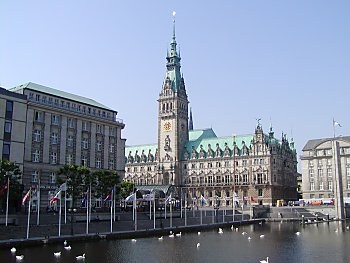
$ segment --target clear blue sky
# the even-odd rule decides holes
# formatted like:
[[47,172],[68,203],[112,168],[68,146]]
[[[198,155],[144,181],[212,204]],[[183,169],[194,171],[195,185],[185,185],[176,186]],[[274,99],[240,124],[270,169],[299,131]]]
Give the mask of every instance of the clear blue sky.
[[284,131],[289,139],[293,136],[299,154],[308,139],[333,136],[332,117],[344,126],[336,129],[337,135],[349,135],[350,29],[350,1],[279,1],[231,1],[82,1],[63,0],[57,1],[27,1],[3,0],[0,4],[0,86],[8,88],[30,81],[94,99],[118,111],[118,115],[126,124],[123,134],[129,144],[155,143],[157,139],[157,100],[165,73],[165,58],[172,34],[172,11],[176,9],[176,37],[181,50],[182,68],[196,128],[212,127],[219,136],[253,133],[257,118],[262,118],[263,131],[267,132],[271,121],[278,139]]

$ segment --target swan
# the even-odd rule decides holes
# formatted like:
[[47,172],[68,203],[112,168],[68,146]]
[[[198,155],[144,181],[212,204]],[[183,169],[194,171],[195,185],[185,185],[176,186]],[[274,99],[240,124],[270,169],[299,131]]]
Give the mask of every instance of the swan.
[[234,226],[232,224],[231,228],[232,232],[234,230]]
[[199,248],[200,247],[200,243],[197,243],[196,247]]
[[67,246],[67,240],[63,240],[65,241],[63,242],[64,246]]
[[17,262],[18,261],[22,261],[24,259],[24,255],[19,255],[17,256],[16,257]]
[[248,240],[251,240],[253,238],[249,237],[248,236]]
[[179,233],[175,235],[178,237],[182,237],[180,236],[182,235],[180,231]]
[[260,234],[260,238],[263,238],[266,237],[262,234],[261,236]]
[[237,228],[234,230],[237,232],[240,230]]
[[269,261],[269,257],[267,257],[265,261],[265,259],[260,261],[260,263],[268,263]]
[[61,251],[57,252],[54,252],[54,256],[56,257],[60,257],[61,255]]
[[16,252],[16,248],[14,247],[12,247],[10,251],[12,252],[10,253],[15,253]]
[[296,231],[296,235],[300,235],[300,234],[299,230],[297,233]]
[[198,235],[202,234],[200,233],[202,232],[198,231]]
[[64,249],[68,251],[72,250],[71,249],[71,246],[69,245],[70,246],[65,246]]
[[172,238],[174,237],[174,234],[170,234],[169,237]]
[[78,260],[84,260],[85,258],[85,253],[82,255],[80,255],[75,258]]
[[242,232],[242,235],[246,235],[247,233],[246,232]]
[[161,241],[162,239],[163,241],[163,236],[162,236],[157,239]]
[[138,241],[135,239],[130,240],[133,242],[134,242]]
[[219,234],[223,234],[223,232],[222,228],[219,228],[218,232]]

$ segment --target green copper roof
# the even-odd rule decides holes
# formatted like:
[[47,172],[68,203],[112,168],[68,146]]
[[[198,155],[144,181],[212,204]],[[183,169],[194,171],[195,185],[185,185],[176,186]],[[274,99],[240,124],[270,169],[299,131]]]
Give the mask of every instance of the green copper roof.
[[[233,136],[219,137],[214,136],[216,137],[205,137],[199,138],[195,140],[190,140],[186,145],[186,149],[190,154],[193,148],[198,152],[200,151],[202,144],[203,149],[207,152],[209,148],[209,143],[210,145],[212,150],[215,151],[217,146],[216,145],[218,144],[221,150],[225,150],[226,144],[232,151],[233,147],[233,144],[234,140]],[[248,149],[254,136],[253,134],[251,135],[243,135],[235,136],[235,140],[236,144],[239,149],[242,149],[243,143],[244,142]]]
[[29,89],[52,95],[71,100],[86,104],[105,109],[111,110],[113,110],[108,107],[100,103],[95,101],[95,100],[84,97],[66,92],[62,91],[56,89],[30,82],[23,84],[10,89],[9,90],[14,92],[18,92],[23,90],[24,89]]
[[147,158],[149,154],[151,154],[153,159],[155,158],[155,156],[158,146],[157,144],[144,144],[146,145],[127,146],[125,146],[125,153],[126,161],[130,155],[133,159],[134,160],[135,158],[136,153],[137,155],[140,159],[143,152],[144,154]]
[[194,141],[199,139],[210,138],[217,137],[215,133],[212,128],[208,128],[210,129],[197,129],[189,131],[189,141]]

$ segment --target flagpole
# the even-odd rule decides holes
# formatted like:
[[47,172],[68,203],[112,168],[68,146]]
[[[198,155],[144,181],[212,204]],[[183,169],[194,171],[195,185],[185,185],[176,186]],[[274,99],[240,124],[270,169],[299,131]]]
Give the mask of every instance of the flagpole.
[[166,214],[167,202],[167,198],[165,198],[165,217],[164,217],[166,220]]
[[134,195],[135,209],[135,231],[137,231],[137,206],[136,199],[137,195],[136,197],[136,190],[134,194],[135,196]]
[[91,221],[91,183],[90,181],[89,192],[89,224]]
[[332,124],[333,128],[333,138],[335,138],[335,122],[333,117],[333,123],[332,121],[333,126]]
[[153,213],[153,217],[154,221],[153,219],[154,223],[153,221],[154,225],[154,230],[156,227],[156,213],[155,215],[156,211],[156,205],[155,200],[155,196],[154,194],[153,201],[154,199]]
[[187,190],[185,193],[185,209],[184,213],[185,219],[185,226],[187,226]]
[[40,223],[40,196],[41,198],[40,193],[40,175],[39,177],[38,185],[37,194],[37,225],[41,224]]
[[29,202],[28,211],[27,226],[27,230],[26,237],[28,240],[29,236],[29,230],[30,220],[31,204],[31,187],[29,190]]
[[67,206],[67,201],[66,203],[67,195],[67,189],[65,189],[65,195],[64,206],[64,210],[65,224],[67,223],[67,219],[66,212],[67,208],[66,210]]
[[112,234],[113,231],[113,204],[112,206],[113,202],[112,200],[114,199],[114,189],[112,189],[111,203],[110,206],[110,217],[111,215],[110,222],[110,230]]
[[172,228],[172,198],[170,193],[170,228]]
[[61,232],[61,192],[60,190],[59,199],[59,203],[60,207],[59,208],[59,228],[58,235],[60,238]]
[[114,185],[113,192],[113,220],[115,223],[116,219],[116,185]]
[[8,174],[7,181],[7,194],[6,209],[6,220],[5,224],[7,227],[8,223],[8,216],[9,200],[9,191],[10,183],[9,185],[10,177]]
[[[89,198],[91,198],[89,197],[87,198],[86,199],[87,204],[86,211],[86,218],[87,216],[86,221],[86,234],[88,234],[89,230],[89,204],[90,206],[89,202]],[[90,189],[89,188],[87,194],[89,194]]]
[[182,209],[183,211],[182,198],[182,188],[180,188],[180,209],[181,207],[180,211],[181,209],[180,215],[181,213],[181,218],[183,218],[183,216],[182,211],[183,213]]

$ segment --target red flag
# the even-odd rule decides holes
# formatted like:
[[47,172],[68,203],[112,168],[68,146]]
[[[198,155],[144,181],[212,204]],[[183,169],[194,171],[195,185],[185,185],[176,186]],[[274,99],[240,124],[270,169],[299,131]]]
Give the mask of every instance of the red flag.
[[0,196],[6,192],[7,191],[8,183],[8,178],[5,183],[0,189]]
[[51,205],[58,200],[59,200],[59,196],[61,192],[62,191],[58,191],[54,197],[52,199],[51,197],[50,204]]
[[24,205],[27,199],[30,198],[31,189],[30,188],[24,197],[23,197],[22,201],[22,205]]
[[254,198],[251,196],[251,202],[255,202]]

